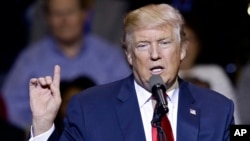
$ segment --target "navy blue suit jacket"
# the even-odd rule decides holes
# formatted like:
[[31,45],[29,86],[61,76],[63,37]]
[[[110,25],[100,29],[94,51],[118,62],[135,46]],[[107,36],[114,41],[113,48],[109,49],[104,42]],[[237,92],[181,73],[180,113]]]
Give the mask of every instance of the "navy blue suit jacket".
[[[73,97],[68,107],[64,130],[60,138],[61,141],[135,141],[146,141],[144,130],[137,98],[134,86],[134,78],[131,74],[131,76],[122,80],[109,84],[107,84],[91,88]],[[198,87],[192,84],[179,79],[179,84],[180,84],[177,127],[177,141],[229,141],[229,136],[230,124],[234,124],[233,112],[234,110],[233,102],[220,94],[210,90]],[[54,141],[56,137],[54,132],[50,139]]]

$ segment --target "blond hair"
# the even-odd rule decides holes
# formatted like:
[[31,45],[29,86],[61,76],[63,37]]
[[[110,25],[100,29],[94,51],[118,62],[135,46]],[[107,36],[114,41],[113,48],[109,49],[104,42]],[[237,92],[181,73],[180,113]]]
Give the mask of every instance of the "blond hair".
[[130,34],[134,31],[139,29],[148,28],[152,28],[166,25],[170,25],[173,29],[175,34],[176,34],[178,40],[181,41],[183,37],[182,36],[183,31],[182,27],[184,23],[183,17],[182,16],[179,12],[178,10],[167,4],[151,4],[132,11],[128,13],[124,19],[124,26],[123,45],[123,46],[126,50],[128,45],[129,47],[130,41]]

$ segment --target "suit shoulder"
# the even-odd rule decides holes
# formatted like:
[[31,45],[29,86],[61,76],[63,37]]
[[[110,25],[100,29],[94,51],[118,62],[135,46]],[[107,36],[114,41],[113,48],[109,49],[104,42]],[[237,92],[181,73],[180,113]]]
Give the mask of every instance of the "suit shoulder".
[[95,86],[82,91],[78,94],[74,96],[76,98],[74,99],[79,99],[79,100],[87,102],[88,101],[95,101],[109,99],[114,98],[117,93],[120,89],[126,79],[128,79],[129,78],[125,78],[114,82],[100,85]]

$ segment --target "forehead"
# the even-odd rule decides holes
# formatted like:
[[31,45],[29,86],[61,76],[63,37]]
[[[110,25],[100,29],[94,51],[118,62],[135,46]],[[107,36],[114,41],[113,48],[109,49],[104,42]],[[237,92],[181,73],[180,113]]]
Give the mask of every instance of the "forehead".
[[49,5],[48,3],[50,10],[54,10],[55,9],[60,10],[61,8],[61,10],[66,8],[73,7],[78,7],[79,5],[79,0],[50,0]]
[[135,42],[157,40],[162,39],[166,39],[174,37],[174,31],[172,27],[170,26],[162,26],[160,27],[148,28],[144,28],[138,29],[132,32],[131,36],[133,41]]

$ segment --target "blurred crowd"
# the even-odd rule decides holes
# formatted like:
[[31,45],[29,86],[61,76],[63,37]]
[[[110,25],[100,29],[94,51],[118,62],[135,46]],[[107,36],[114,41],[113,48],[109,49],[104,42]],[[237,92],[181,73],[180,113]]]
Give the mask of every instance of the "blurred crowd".
[[[184,28],[185,39],[189,41],[189,48],[187,56],[181,65],[179,76],[184,79],[193,83],[221,93],[233,101],[235,105],[235,120],[236,124],[250,124],[250,111],[248,107],[250,102],[250,35],[247,36],[243,35],[231,41],[235,48],[230,50],[240,49],[242,52],[234,52],[235,57],[223,60],[229,52],[230,48],[227,51],[228,43],[224,44],[225,40],[232,39],[216,33],[219,28],[215,28],[208,32],[206,28],[214,27],[212,23],[207,23],[202,14],[206,13],[199,12],[200,8],[198,8],[199,2],[194,0],[147,0],[143,1],[137,0],[31,0],[27,1],[21,0],[17,0],[12,5],[16,10],[16,21],[19,31],[15,36],[18,36],[16,41],[11,41],[1,53],[1,63],[3,64],[0,71],[0,123],[0,129],[1,131],[0,140],[21,141],[27,137],[31,122],[31,112],[29,108],[28,83],[30,78],[42,76],[51,75],[55,64],[59,64],[62,69],[62,78],[61,87],[63,103],[56,121],[56,126],[61,127],[66,105],[72,95],[76,94],[80,91],[90,87],[115,81],[130,75],[131,71],[122,50],[121,44],[122,32],[122,20],[125,13],[129,11],[149,3],[170,3],[179,9],[185,18],[186,24]],[[218,33],[225,32],[226,35],[231,31],[226,31],[221,26],[222,30]],[[232,25],[231,28],[237,28],[237,26]],[[216,23],[220,27],[221,23]],[[219,53],[220,57],[216,59]],[[249,25],[246,30],[250,29]]]

